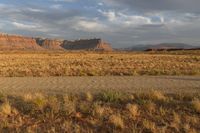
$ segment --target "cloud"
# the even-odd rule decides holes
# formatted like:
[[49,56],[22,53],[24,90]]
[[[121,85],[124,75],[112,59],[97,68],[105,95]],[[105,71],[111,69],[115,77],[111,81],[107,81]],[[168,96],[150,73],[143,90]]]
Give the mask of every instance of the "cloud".
[[77,18],[79,19],[74,21],[76,21],[73,26],[74,29],[79,31],[94,32],[104,32],[106,29],[107,28],[106,25],[103,24],[97,20],[88,20],[85,18]]
[[11,22],[11,24],[15,27],[20,30],[34,31],[47,32],[48,32],[48,29],[43,28],[41,25],[35,24],[28,24],[16,22]]
[[150,12],[157,11],[171,11],[188,12],[195,12],[199,13],[200,11],[199,4],[200,6],[200,1],[198,0],[147,0],[149,1],[145,0],[108,0],[110,1],[104,0],[105,1],[109,4],[115,6],[125,6],[129,8],[130,9],[134,10],[147,12],[152,11]]
[[12,22],[13,25],[18,28],[22,29],[26,29],[31,30],[29,29],[39,28],[35,25],[32,25],[20,23],[16,22]]
[[99,6],[103,6],[105,4],[101,2],[98,3]]
[[150,20],[152,19],[144,16],[136,15],[131,15],[125,14],[121,12],[117,12],[109,10],[110,11],[106,11],[98,10],[101,14],[107,18],[108,20],[109,21],[114,24],[118,24],[118,25],[123,27],[126,26],[124,27],[128,26],[135,27],[141,25],[149,24],[153,24],[154,23]]
[[31,12],[36,12],[40,13],[45,12],[44,10],[35,8],[27,8],[25,9]]
[[50,8],[55,9],[61,9],[63,6],[60,4],[53,4],[55,5],[51,5]]

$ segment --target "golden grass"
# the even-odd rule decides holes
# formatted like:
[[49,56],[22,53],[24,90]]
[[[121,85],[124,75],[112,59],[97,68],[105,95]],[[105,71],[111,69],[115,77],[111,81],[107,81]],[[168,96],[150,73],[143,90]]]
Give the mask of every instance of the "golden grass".
[[133,117],[135,117],[139,115],[139,110],[137,105],[136,104],[132,105],[134,104],[128,104],[127,103],[126,108],[130,113]]
[[148,102],[148,103],[144,105],[145,109],[149,111],[150,113],[154,113],[156,110],[156,104],[151,102]]
[[124,128],[124,124],[123,120],[119,114],[115,115],[111,115],[109,118],[109,123],[110,123],[116,127],[116,128],[120,128],[123,129]]
[[105,112],[105,108],[97,104],[95,104],[94,107],[94,115],[101,117],[102,117]]
[[93,96],[90,92],[86,92],[85,94],[85,98],[86,100],[91,102],[92,100],[93,102]]
[[145,119],[143,121],[143,125],[146,130],[146,132],[155,132],[156,127],[155,123],[149,120]]
[[195,110],[196,111],[200,113],[200,100],[196,99],[192,101],[192,105]]
[[10,115],[11,114],[11,110],[12,110],[10,105],[9,102],[6,102],[1,105],[0,106],[0,113],[1,113],[5,115]]
[[82,52],[76,52],[72,53],[68,52],[34,52],[23,52],[9,53],[2,52],[0,55],[0,76],[48,76],[93,76],[116,75],[177,75],[200,75],[200,55],[184,54],[180,55],[162,54],[131,53],[122,52],[120,53],[104,53]]
[[166,98],[162,92],[158,91],[152,91],[149,95],[150,98],[154,100],[165,100]]
[[[89,92],[84,94],[89,94],[89,101],[87,95],[83,98],[83,94],[64,94],[54,95],[38,93],[33,94],[9,95],[5,96],[7,100],[0,101],[0,132],[81,132],[85,133],[92,132],[158,132],[189,132],[194,133],[199,131],[200,127],[200,121],[199,112],[195,109],[199,103],[200,95],[198,94],[190,94],[194,99],[185,99],[181,97],[188,97],[187,94],[163,94],[167,100],[161,100],[157,98],[152,101],[152,97],[145,97],[142,95],[117,92],[110,92],[103,95],[107,95],[106,99],[102,99],[102,93],[93,94]],[[148,102],[137,102],[140,100],[144,100]],[[152,95],[147,93],[146,96]],[[115,99],[120,99],[119,101]],[[111,99],[113,100],[106,100]]]

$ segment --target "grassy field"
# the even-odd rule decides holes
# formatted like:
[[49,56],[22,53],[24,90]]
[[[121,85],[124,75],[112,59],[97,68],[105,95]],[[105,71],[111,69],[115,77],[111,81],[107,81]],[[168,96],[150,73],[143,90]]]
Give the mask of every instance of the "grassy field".
[[164,94],[158,91],[154,91],[147,93],[127,93],[108,91],[104,91],[96,94],[89,93],[89,92],[80,94],[50,95],[39,93],[29,93],[17,95],[8,95],[0,94],[0,132],[4,133],[11,132],[25,132],[29,133],[38,132],[47,132],[52,133],[56,132],[83,133],[88,133],[97,132],[101,133],[110,132],[119,132],[132,133],[136,132],[153,133],[164,132],[168,133],[173,132],[198,133],[200,130],[200,94]]
[[172,75],[200,75],[200,51],[192,51],[186,52],[182,51],[178,52],[174,52],[164,53],[159,52],[139,53],[128,53],[124,52],[108,53],[81,52],[0,52],[0,76],[6,76],[10,77],[17,76],[21,77],[26,76],[88,76],[123,75]]
[[[144,90],[148,93],[126,91],[102,90],[94,92],[80,92],[80,85],[74,92],[58,93],[48,93],[52,90],[45,90],[45,92],[38,92],[34,89],[25,92],[12,89],[6,89],[5,93],[0,93],[0,133],[17,132],[30,133],[41,132],[54,133],[58,132],[81,133],[91,133],[96,132],[101,133],[110,132],[119,133],[117,132],[128,133],[140,132],[145,133],[172,133],[170,132],[197,133],[200,131],[200,94],[197,87],[197,93],[184,93],[184,89],[179,93],[165,93],[156,89]],[[86,52],[18,52],[0,52],[0,76],[4,77],[20,77],[33,76],[38,77],[61,76],[103,76],[118,75],[122,76],[143,75],[200,75],[200,55],[199,51],[191,51],[187,52],[183,51],[167,52],[129,53],[127,52],[102,53]],[[183,77],[185,84],[189,83],[188,78]],[[59,83],[57,79],[56,82],[48,81],[51,83]],[[87,88],[91,83],[88,82]],[[85,78],[83,82],[87,82]],[[21,89],[17,86],[18,90]],[[193,82],[197,80],[195,78]]]

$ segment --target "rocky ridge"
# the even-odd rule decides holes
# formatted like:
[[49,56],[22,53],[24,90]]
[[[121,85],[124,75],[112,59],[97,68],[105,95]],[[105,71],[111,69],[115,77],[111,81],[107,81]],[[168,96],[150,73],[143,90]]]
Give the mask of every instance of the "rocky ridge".
[[37,38],[27,37],[16,35],[10,35],[2,33],[0,33],[0,50],[86,50],[105,51],[111,51],[113,50],[110,44],[109,44],[101,39],[83,39],[71,41],[67,40],[50,39],[44,38]]

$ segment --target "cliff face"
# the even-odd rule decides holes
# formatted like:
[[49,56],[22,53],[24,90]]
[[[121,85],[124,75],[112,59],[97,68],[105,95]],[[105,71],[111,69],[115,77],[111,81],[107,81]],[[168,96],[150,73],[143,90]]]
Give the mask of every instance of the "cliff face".
[[90,39],[86,40],[81,40],[69,41],[65,40],[61,46],[66,49],[69,50],[90,50],[105,51],[112,51],[112,49],[110,45],[111,44],[109,44],[105,42],[100,39]]
[[112,51],[112,49],[111,45],[105,42],[100,39],[93,39],[77,40],[73,41],[52,39],[34,38],[20,36],[14,35],[0,34],[0,50],[46,50],[86,50],[105,51]]
[[42,48],[52,50],[64,50],[61,46],[61,45],[63,42],[64,41],[56,40],[46,39],[36,38],[36,40],[37,44],[41,46]]
[[36,42],[36,40],[32,38],[19,36],[13,35],[0,34],[0,50],[41,50],[43,49],[39,46],[38,45]]

